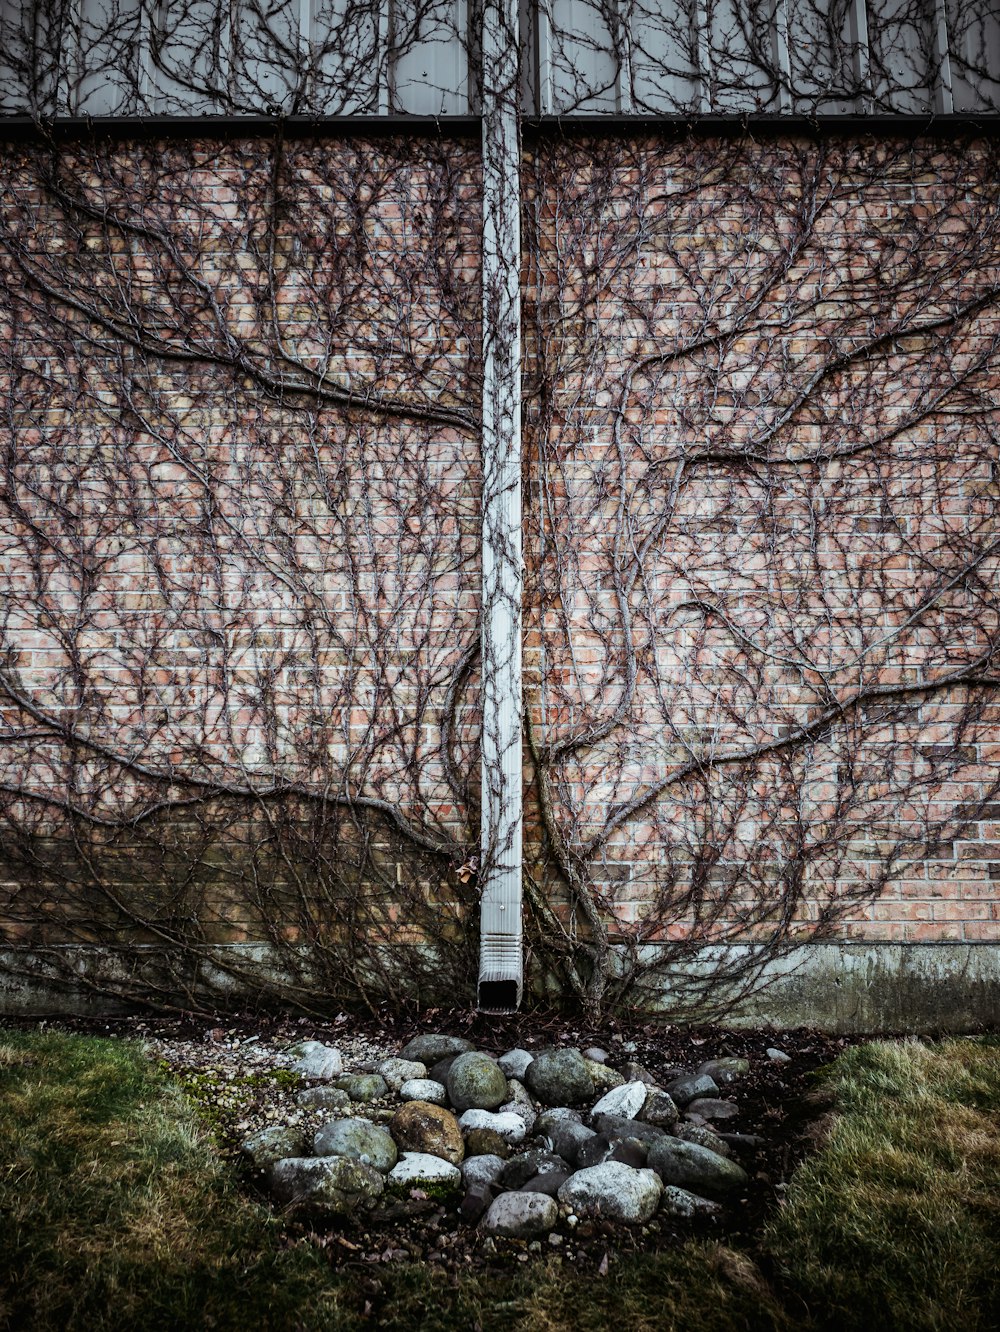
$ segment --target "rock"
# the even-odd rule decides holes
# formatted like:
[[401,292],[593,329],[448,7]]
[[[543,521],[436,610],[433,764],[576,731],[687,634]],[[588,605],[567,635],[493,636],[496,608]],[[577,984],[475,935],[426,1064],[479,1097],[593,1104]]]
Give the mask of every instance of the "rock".
[[384,1079],[379,1074],[354,1074],[337,1078],[334,1085],[348,1094],[352,1101],[368,1101],[380,1099],[388,1094],[388,1087]]
[[688,1103],[686,1112],[691,1115],[697,1115],[702,1119],[708,1121],[721,1121],[739,1116],[739,1107],[732,1102],[724,1099],[699,1097]]
[[658,1087],[658,1081],[646,1067],[638,1063],[630,1061],[623,1064],[620,1069],[624,1081],[641,1081],[648,1087]]
[[642,1109],[647,1098],[647,1089],[645,1084],[640,1081],[632,1081],[613,1088],[604,1094],[592,1108],[591,1115],[604,1114],[614,1114],[630,1119],[635,1118]]
[[609,1161],[591,1168],[579,1170],[559,1189],[558,1201],[578,1216],[598,1216],[630,1223],[639,1223],[649,1220],[656,1211],[662,1190],[661,1180],[653,1170],[635,1169],[622,1163]]
[[781,1063],[787,1063],[791,1062],[791,1056],[779,1049],[774,1047],[766,1049],[766,1055],[772,1062]]
[[582,1169],[591,1168],[606,1161],[612,1150],[612,1145],[609,1139],[603,1135],[594,1135],[588,1140],[579,1145],[574,1160],[576,1167]]
[[495,1156],[505,1159],[511,1154],[511,1144],[495,1130],[491,1128],[473,1128],[465,1134],[465,1147],[466,1157],[489,1156]]
[[344,1072],[341,1050],[318,1041],[310,1040],[294,1045],[288,1053],[297,1056],[297,1060],[291,1067],[291,1071],[299,1074],[304,1077],[328,1081]]
[[405,1153],[429,1154],[457,1166],[465,1154],[465,1148],[459,1123],[449,1110],[425,1101],[411,1101],[400,1108],[389,1123],[389,1132],[400,1150]]
[[520,1191],[525,1192],[540,1192],[552,1197],[556,1197],[560,1188],[571,1176],[572,1172],[567,1170],[551,1171],[544,1174],[537,1175],[525,1182]]
[[660,1209],[661,1214],[686,1219],[717,1216],[723,1210],[718,1203],[710,1201],[674,1185],[665,1185],[661,1196]]
[[396,1145],[388,1132],[367,1120],[359,1118],[345,1118],[328,1121],[316,1131],[313,1142],[313,1153],[318,1156],[342,1156],[355,1160],[384,1174],[394,1166],[398,1155]]
[[447,1094],[445,1086],[438,1082],[427,1078],[417,1078],[404,1081],[398,1089],[398,1094],[403,1101],[413,1101],[418,1100],[437,1105],[445,1105],[447,1101]]
[[383,1078],[392,1091],[398,1092],[404,1083],[412,1080],[423,1079],[427,1078],[427,1067],[423,1062],[398,1058],[390,1058],[384,1060],[378,1065],[376,1070]]
[[465,1132],[477,1129],[491,1129],[501,1136],[508,1144],[515,1145],[523,1141],[526,1136],[524,1120],[516,1113],[510,1112],[502,1114],[476,1108],[469,1108],[459,1117],[458,1124]]
[[509,1099],[498,1108],[498,1113],[514,1113],[520,1116],[524,1122],[527,1135],[532,1133],[538,1114],[527,1092],[518,1081],[512,1079],[507,1082],[507,1090]]
[[503,1194],[492,1202],[483,1220],[483,1228],[489,1232],[513,1238],[529,1238],[551,1230],[558,1220],[558,1209],[554,1199],[544,1194],[520,1192]]
[[726,1056],[703,1063],[697,1070],[697,1074],[711,1077],[719,1087],[732,1083],[748,1073],[750,1069],[750,1061],[742,1057]]
[[508,1079],[515,1079],[522,1080],[528,1066],[533,1060],[534,1056],[528,1051],[516,1047],[502,1054],[497,1062],[501,1070]]
[[709,1077],[702,1075],[686,1074],[672,1081],[667,1085],[666,1090],[678,1106],[685,1106],[691,1101],[699,1097],[710,1097],[716,1095],[719,1089],[716,1083]]
[[591,1100],[594,1093],[594,1083],[583,1056],[576,1049],[548,1050],[536,1056],[527,1069],[525,1075],[526,1084],[533,1095],[547,1105],[557,1107],[567,1106]]
[[345,1110],[351,1103],[350,1096],[340,1088],[319,1086],[303,1089],[296,1095],[296,1105],[303,1107],[316,1107],[331,1110]]
[[495,1185],[500,1179],[506,1162],[500,1155],[492,1154],[480,1154],[472,1156],[467,1156],[460,1167],[464,1183],[469,1187],[478,1184]]
[[582,1118],[581,1113],[568,1107],[554,1107],[542,1111],[536,1118],[535,1127],[536,1134],[548,1135],[551,1126],[559,1122],[570,1121],[582,1125]]
[[592,1121],[595,1129],[610,1139],[632,1139],[652,1144],[661,1140],[667,1136],[663,1129],[645,1122],[616,1115],[601,1114],[595,1116]]
[[400,1057],[405,1060],[421,1062],[428,1067],[440,1060],[473,1050],[473,1044],[466,1039],[439,1033],[428,1033],[413,1038],[403,1049]]
[[660,1090],[651,1090],[648,1095],[642,1113],[643,1120],[652,1126],[671,1131],[678,1121],[679,1117],[679,1112],[676,1104],[668,1092]]
[[436,1081],[445,1086],[447,1085],[447,1076],[458,1055],[452,1055],[436,1062],[430,1070],[428,1075],[430,1079]]
[[731,1157],[731,1149],[729,1144],[709,1128],[700,1125],[688,1124],[678,1125],[675,1131],[675,1136],[681,1140],[694,1143],[727,1158]]
[[505,1189],[514,1190],[521,1189],[527,1181],[537,1175],[559,1171],[566,1171],[567,1163],[560,1156],[542,1149],[536,1149],[514,1157],[505,1164],[500,1181]]
[[456,1189],[461,1186],[462,1178],[459,1168],[438,1156],[419,1152],[404,1152],[397,1163],[388,1174],[388,1182],[398,1189],[409,1187],[441,1187],[449,1189]]
[[447,1081],[448,1095],[454,1108],[460,1111],[471,1109],[495,1110],[507,1099],[507,1079],[495,1061],[485,1054],[473,1051],[458,1056],[449,1071]]
[[649,1148],[649,1144],[633,1139],[614,1142],[606,1160],[617,1161],[635,1168],[642,1168],[646,1166]]
[[701,1193],[720,1194],[744,1187],[748,1181],[747,1173],[737,1164],[698,1144],[671,1137],[666,1137],[650,1147],[648,1165],[659,1174],[664,1183],[677,1185]]
[[585,1065],[591,1076],[596,1091],[605,1091],[623,1085],[625,1081],[621,1074],[611,1067],[597,1061],[593,1061],[584,1056]]
[[459,1208],[461,1219],[467,1224],[472,1225],[478,1222],[493,1200],[494,1195],[491,1187],[483,1183],[476,1183],[467,1188]]
[[552,1151],[570,1162],[576,1161],[579,1153],[585,1143],[597,1136],[596,1132],[572,1120],[563,1120],[555,1123],[544,1137],[550,1144]]
[[241,1153],[258,1169],[266,1169],[282,1159],[302,1156],[306,1150],[306,1136],[300,1129],[290,1126],[276,1125],[262,1129],[248,1137],[241,1145]]
[[609,1056],[607,1051],[599,1047],[590,1047],[582,1052],[585,1058],[597,1063],[607,1064]]
[[307,1203],[335,1213],[346,1214],[371,1208],[384,1190],[383,1178],[375,1169],[344,1157],[298,1157],[279,1160],[271,1168],[269,1174],[271,1188],[278,1201],[285,1205]]

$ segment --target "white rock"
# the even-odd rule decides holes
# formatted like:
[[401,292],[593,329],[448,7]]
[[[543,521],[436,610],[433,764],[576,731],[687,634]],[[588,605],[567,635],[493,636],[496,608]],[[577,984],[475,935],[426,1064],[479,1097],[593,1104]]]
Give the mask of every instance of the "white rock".
[[389,1058],[382,1061],[378,1066],[376,1071],[381,1075],[391,1090],[398,1092],[403,1084],[409,1080],[425,1079],[427,1075],[427,1068],[425,1064],[418,1061],[406,1060],[399,1058]]
[[461,1186],[462,1178],[459,1168],[440,1158],[426,1153],[404,1152],[394,1167],[388,1172],[388,1181],[398,1186],[417,1186],[425,1184],[437,1185],[442,1184],[454,1187]]
[[305,1077],[325,1080],[329,1080],[343,1073],[343,1060],[339,1049],[317,1041],[306,1041],[292,1048],[291,1053],[298,1056],[297,1062],[291,1066],[291,1071],[298,1073]]
[[419,1100],[442,1106],[447,1105],[447,1094],[445,1086],[436,1080],[424,1078],[414,1078],[403,1082],[398,1089],[398,1094],[403,1101],[414,1101]]
[[474,1129],[493,1129],[510,1144],[514,1145],[524,1140],[526,1136],[525,1120],[518,1114],[512,1111],[501,1113],[477,1109],[469,1109],[460,1116],[458,1122],[460,1127],[466,1131]]
[[525,1071],[534,1058],[529,1052],[520,1048],[515,1048],[498,1057],[498,1064],[501,1070],[507,1078],[523,1079]]
[[640,1113],[647,1099],[648,1089],[642,1081],[632,1081],[611,1089],[594,1105],[591,1114],[609,1113],[622,1116],[626,1118],[634,1118]]
[[772,1062],[781,1063],[786,1063],[791,1062],[791,1057],[785,1052],[777,1048],[769,1048],[765,1051],[767,1056]]
[[483,1219],[483,1228],[489,1232],[516,1238],[528,1238],[551,1230],[558,1220],[558,1208],[554,1199],[544,1194],[532,1192],[512,1192],[502,1194],[492,1202]]
[[478,1184],[492,1185],[498,1181],[503,1172],[506,1162],[499,1156],[492,1154],[484,1154],[466,1158],[461,1164],[460,1169],[466,1188]]
[[558,1201],[577,1215],[601,1216],[629,1223],[649,1221],[657,1209],[662,1191],[662,1182],[654,1171],[647,1169],[637,1169],[619,1162],[605,1162],[599,1165],[577,1171],[558,1190]]

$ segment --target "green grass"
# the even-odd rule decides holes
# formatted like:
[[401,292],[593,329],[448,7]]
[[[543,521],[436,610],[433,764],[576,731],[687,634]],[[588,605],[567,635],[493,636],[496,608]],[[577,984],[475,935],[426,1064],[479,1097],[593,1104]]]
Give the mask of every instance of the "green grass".
[[331,1269],[320,1248],[284,1242],[280,1219],[242,1194],[180,1091],[131,1044],[51,1033],[0,1033],[0,1324],[16,1328],[100,1329],[195,1328],[356,1329],[376,1326],[526,1332],[605,1332],[612,1326],[642,1332],[814,1329],[959,1329],[980,1332],[999,1326],[997,1260],[1000,1249],[1000,1042],[990,1039],[951,1041],[932,1047],[878,1043],[851,1050],[825,1075],[836,1088],[840,1114],[821,1152],[796,1173],[786,1202],[751,1253],[694,1241],[672,1252],[613,1260],[606,1278],[568,1270],[549,1255],[501,1272],[477,1272],[458,1279],[420,1264],[380,1267],[371,1275]]

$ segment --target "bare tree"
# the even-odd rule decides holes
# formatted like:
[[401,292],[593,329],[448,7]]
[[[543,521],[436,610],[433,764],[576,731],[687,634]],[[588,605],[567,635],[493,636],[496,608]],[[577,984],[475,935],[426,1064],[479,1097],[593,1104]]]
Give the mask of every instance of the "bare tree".
[[[410,109],[407,80],[436,43],[456,43],[473,84],[477,51],[444,6],[401,11],[380,39],[376,6],[319,7],[307,40],[281,7],[192,4],[168,10],[131,5],[9,7],[4,55],[35,135],[3,159],[0,264],[4,414],[0,438],[0,790],[1,936],[54,975],[147,1002],[199,1004],[229,988],[300,1006],[468,999],[474,986],[479,821],[480,277],[481,174],[478,148],[457,137],[295,137],[286,117]],[[535,975],[590,1012],[665,996],[675,1014],[721,1008],[749,991],[774,956],[845,927],[907,877],[951,873],[955,843],[996,795],[989,736],[997,714],[997,375],[1000,362],[1000,178],[995,141],[982,138],[702,135],[669,129],[637,135],[531,136],[523,150],[528,935]],[[638,111],[904,109],[887,26],[853,33],[847,7],[793,6],[801,37],[776,45],[773,12],[757,4],[691,17],[632,10],[626,37],[598,5],[591,36],[549,20],[550,75],[564,111],[598,109],[604,88]],[[53,114],[275,113],[267,133],[194,138],[61,133]],[[941,48],[914,0],[892,22],[917,35],[905,97],[930,109],[944,86]],[[990,103],[989,28],[972,7],[947,76]],[[127,945],[119,973],[89,976],[74,943]],[[458,91],[441,76],[433,97],[455,110]]]

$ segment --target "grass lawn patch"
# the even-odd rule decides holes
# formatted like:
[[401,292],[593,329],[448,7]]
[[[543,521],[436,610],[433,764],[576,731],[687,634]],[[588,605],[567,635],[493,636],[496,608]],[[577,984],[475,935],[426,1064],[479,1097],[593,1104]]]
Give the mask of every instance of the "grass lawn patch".
[[625,1255],[611,1251],[606,1275],[579,1272],[550,1252],[534,1256],[515,1243],[499,1246],[495,1268],[455,1273],[412,1262],[360,1267],[331,1235],[304,1233],[242,1190],[232,1167],[220,1159],[181,1091],[133,1043],[59,1033],[0,1033],[0,1322],[19,1328],[215,1328],[350,1329],[376,1326],[526,1332],[606,1332],[610,1325],[640,1332],[870,1328],[958,1329],[975,1332],[997,1326],[1000,1219],[1000,1042],[993,1038],[948,1041],[937,1045],[878,1043],[851,1049],[821,1076],[836,1092],[839,1113],[820,1151],[797,1171],[784,1204],[758,1235],[736,1245],[691,1238],[673,1250]]

